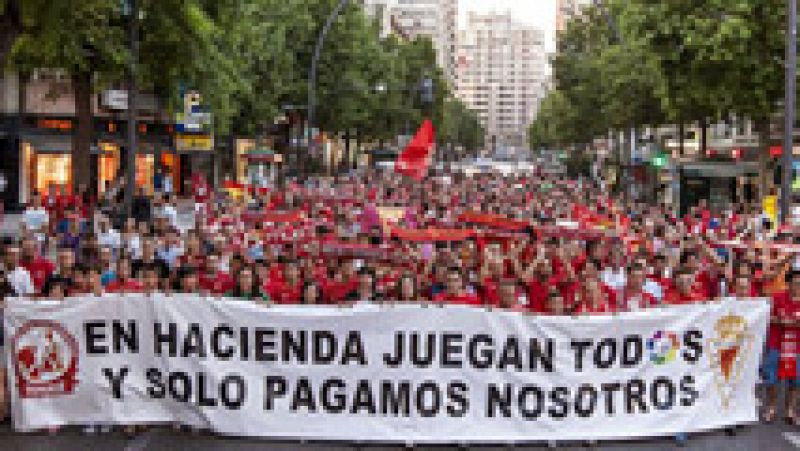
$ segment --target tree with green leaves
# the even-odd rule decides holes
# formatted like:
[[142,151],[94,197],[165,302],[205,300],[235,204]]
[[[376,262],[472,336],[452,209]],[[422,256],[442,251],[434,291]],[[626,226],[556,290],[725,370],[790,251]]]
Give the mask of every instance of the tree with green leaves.
[[[91,97],[96,88],[106,85],[123,84],[131,58],[127,34],[128,21],[121,1],[113,0],[65,0],[54,2],[43,0],[29,0],[19,3],[21,30],[15,37],[5,62],[20,70],[29,71],[39,68],[61,69],[72,77],[76,108],[76,131],[72,155],[73,180],[89,180],[89,161],[92,127]],[[217,25],[216,18],[230,13],[233,1],[218,2],[195,0],[138,0],[140,28],[140,57],[136,63],[138,84],[143,88],[165,98],[176,95],[178,84],[188,84],[199,88],[211,101],[219,115],[221,125],[226,124],[225,113],[231,109],[225,102],[236,74],[219,45],[223,31]]]

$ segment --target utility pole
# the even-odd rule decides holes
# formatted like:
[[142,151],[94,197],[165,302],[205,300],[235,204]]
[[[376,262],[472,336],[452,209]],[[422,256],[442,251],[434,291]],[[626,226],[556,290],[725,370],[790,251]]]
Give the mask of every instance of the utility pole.
[[781,222],[787,224],[790,218],[790,214],[792,191],[793,159],[793,136],[795,117],[797,62],[797,5],[796,0],[787,0],[788,24],[786,48],[786,68],[785,93],[784,132],[782,162],[782,175],[780,208]]
[[137,101],[136,68],[138,57],[138,48],[139,44],[138,31],[138,17],[139,13],[137,0],[127,0],[127,11],[129,15],[128,31],[130,50],[130,59],[128,89],[128,147],[126,155],[126,168],[125,209],[128,215],[132,215],[133,198],[135,187],[136,155],[137,147]]

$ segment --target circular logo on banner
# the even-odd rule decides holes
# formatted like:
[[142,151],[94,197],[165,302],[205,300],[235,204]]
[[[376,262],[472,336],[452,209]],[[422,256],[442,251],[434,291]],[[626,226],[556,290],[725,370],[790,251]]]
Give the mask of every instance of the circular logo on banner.
[[12,356],[18,391],[20,398],[44,398],[72,393],[77,385],[77,377],[79,354],[78,342],[61,324],[47,320],[30,320],[23,325],[12,339]]
[[680,343],[677,336],[674,332],[667,332],[658,330],[652,337],[647,339],[646,346],[650,354],[650,361],[658,365],[662,365],[673,361],[677,358],[677,353],[680,347]]

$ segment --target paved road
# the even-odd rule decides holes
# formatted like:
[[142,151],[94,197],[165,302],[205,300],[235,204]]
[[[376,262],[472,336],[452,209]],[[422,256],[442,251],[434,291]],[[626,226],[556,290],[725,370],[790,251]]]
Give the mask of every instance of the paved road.
[[[0,449],[11,451],[21,450],[26,451],[101,451],[169,451],[180,450],[203,451],[265,450],[274,451],[316,450],[348,451],[355,450],[371,451],[402,450],[406,448],[395,446],[359,446],[330,443],[314,443],[282,442],[194,435],[165,429],[154,430],[129,439],[118,433],[93,436],[82,435],[78,430],[70,429],[51,436],[43,433],[29,434],[15,434],[8,426],[1,426],[0,431]],[[800,428],[776,424],[743,427],[733,436],[728,436],[723,432],[713,432],[691,436],[687,444],[683,449],[709,451],[776,451],[800,449]],[[666,438],[645,441],[601,443],[592,449],[629,451],[640,450],[668,450],[677,449],[675,442]],[[543,449],[543,445],[535,446],[481,446],[468,449],[500,451],[511,450]],[[590,448],[577,444],[557,447],[564,450],[585,450]],[[448,447],[414,447],[415,450],[440,450]]]

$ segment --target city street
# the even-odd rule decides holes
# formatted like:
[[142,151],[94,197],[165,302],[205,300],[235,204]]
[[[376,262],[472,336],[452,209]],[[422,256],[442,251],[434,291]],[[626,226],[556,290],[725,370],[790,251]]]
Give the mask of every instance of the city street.
[[756,451],[800,450],[800,122],[797,95],[797,0],[158,0],[0,0],[0,451],[467,450],[546,449]]
[[[7,425],[0,429],[0,442],[5,450],[51,450],[66,451],[79,450],[130,451],[190,449],[194,451],[271,450],[279,451],[298,450],[331,450],[342,451],[358,449],[381,451],[408,449],[400,446],[370,445],[359,446],[328,443],[301,443],[294,441],[277,441],[199,436],[162,429],[142,434],[132,439],[128,439],[118,433],[94,436],[82,435],[76,430],[61,432],[56,436],[49,436],[43,433],[29,434],[15,434]],[[721,432],[711,432],[691,437],[683,449],[710,451],[722,450],[733,451],[758,450],[763,451],[776,451],[800,449],[800,431],[796,428],[777,423],[772,425],[760,425],[741,428],[733,437]],[[665,450],[678,448],[673,440],[661,438],[647,441],[613,442],[599,444],[592,449],[633,451],[638,450]],[[477,446],[468,448],[481,450],[540,449],[546,448],[544,444],[511,446]],[[557,447],[563,450],[588,449],[580,443]],[[444,446],[421,446],[413,448],[418,450],[445,449]]]

